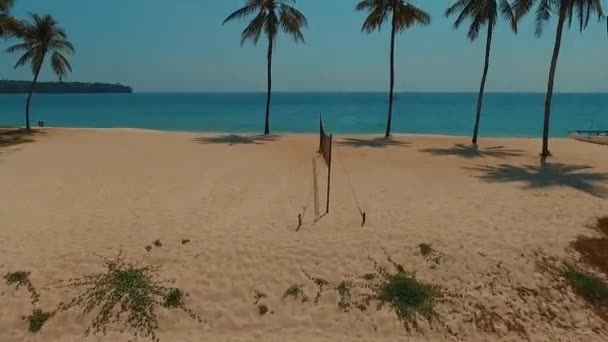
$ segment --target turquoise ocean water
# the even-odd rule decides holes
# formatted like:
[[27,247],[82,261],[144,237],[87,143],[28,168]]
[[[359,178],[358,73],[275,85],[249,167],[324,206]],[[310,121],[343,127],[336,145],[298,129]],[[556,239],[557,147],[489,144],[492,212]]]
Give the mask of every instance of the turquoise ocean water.
[[[265,99],[265,93],[136,93],[132,94],[35,94],[32,103],[32,124],[42,119],[49,126],[78,127],[127,127],[166,130],[212,132],[261,132],[263,128]],[[382,133],[385,127],[387,94],[382,93],[274,93],[271,115],[271,130],[276,133],[295,133],[316,132],[318,128],[318,115],[322,111],[328,130],[337,133]],[[394,112],[393,132],[400,133],[471,135],[477,93],[405,93],[397,94]],[[480,132],[482,136],[524,136],[537,137],[541,135],[544,98],[544,94],[522,93],[488,93],[485,97]],[[551,135],[556,137],[565,136],[569,130],[582,129],[608,129],[608,94],[555,94],[553,104]],[[0,95],[0,125],[23,125],[23,117],[26,95]]]

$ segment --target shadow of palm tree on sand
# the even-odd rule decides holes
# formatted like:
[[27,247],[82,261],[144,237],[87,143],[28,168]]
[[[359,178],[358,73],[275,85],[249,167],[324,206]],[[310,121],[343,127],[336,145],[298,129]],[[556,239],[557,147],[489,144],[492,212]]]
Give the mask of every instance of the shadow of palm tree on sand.
[[527,165],[518,166],[514,165],[503,164],[495,166],[480,166],[468,168],[467,169],[484,173],[477,177],[489,183],[502,182],[525,182],[523,189],[535,189],[559,186],[569,187],[592,195],[598,197],[605,198],[608,194],[608,190],[599,184],[608,181],[608,173],[600,172],[591,172],[592,167],[584,165],[570,165],[559,163],[544,163],[539,166]]
[[268,142],[276,141],[280,137],[277,135],[253,135],[249,136],[245,135],[227,134],[229,135],[225,135],[206,137],[197,137],[193,140],[202,144],[227,144],[228,146],[237,145],[248,144],[252,144],[259,145]]
[[404,147],[410,146],[410,143],[398,140],[391,138],[387,138],[380,137],[376,138],[365,139],[361,138],[343,138],[336,142],[337,145],[342,146],[359,147],[382,148],[393,146]]
[[511,149],[507,149],[503,146],[497,146],[482,148],[477,147],[473,145],[456,144],[451,148],[431,148],[420,150],[422,152],[428,153],[441,156],[458,156],[463,158],[470,159],[489,157],[503,158],[519,156],[523,155],[523,150]]
[[41,135],[45,135],[48,133],[42,129],[37,129],[27,130],[22,128],[0,127],[0,148],[5,147],[12,146],[35,141],[34,137]]

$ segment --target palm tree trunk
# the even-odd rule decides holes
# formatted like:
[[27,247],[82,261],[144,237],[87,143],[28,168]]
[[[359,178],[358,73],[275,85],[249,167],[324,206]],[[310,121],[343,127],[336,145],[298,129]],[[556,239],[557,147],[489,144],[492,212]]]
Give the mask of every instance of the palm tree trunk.
[[272,63],[273,41],[273,37],[269,36],[269,40],[267,60],[267,98],[266,103],[265,124],[264,135],[270,135],[269,124],[270,106],[271,100],[272,78]]
[[45,57],[43,57],[40,62],[36,69],[36,72],[30,88],[29,94],[26,103],[26,114],[25,116],[26,130],[31,130],[30,121],[30,104],[34,89],[41,70],[44,58]]
[[549,135],[551,107],[554,84],[554,80],[558,57],[560,51],[563,29],[565,21],[565,10],[560,8],[560,13],[556,33],[555,41],[549,74],[545,104],[542,147],[541,156],[543,160],[551,154],[548,148],[548,141]]
[[480,119],[484,93],[487,75],[489,67],[489,63],[491,46],[493,30],[493,26],[491,22],[489,22],[488,25],[487,39],[486,44],[485,55],[485,59],[483,73],[478,98],[475,123],[472,141],[472,144],[476,146],[477,144],[478,135],[480,123]]
[[393,105],[394,99],[394,56],[395,38],[396,30],[395,15],[393,14],[392,26],[391,33],[390,56],[390,74],[389,97],[388,111],[387,118],[387,122],[385,134],[385,138],[389,138],[391,134],[392,114]]

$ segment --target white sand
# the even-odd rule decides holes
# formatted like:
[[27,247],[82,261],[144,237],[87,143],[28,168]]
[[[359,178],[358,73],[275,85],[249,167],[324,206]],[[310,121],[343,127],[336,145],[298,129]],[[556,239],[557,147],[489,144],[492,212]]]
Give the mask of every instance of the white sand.
[[[471,150],[449,155],[423,149],[450,149],[456,144],[468,144],[468,138],[442,137],[398,137],[396,146],[368,146],[375,136],[337,137],[331,214],[316,224],[311,221],[312,205],[301,230],[296,233],[297,217],[309,192],[311,180],[311,158],[318,144],[316,136],[288,135],[270,141],[230,144],[213,135],[135,130],[51,129],[39,141],[0,150],[0,274],[18,270],[31,270],[31,280],[42,296],[37,306],[48,311],[74,296],[74,290],[54,288],[60,280],[102,270],[101,256],[114,257],[121,249],[128,260],[161,265],[160,275],[189,293],[186,303],[208,323],[199,325],[186,316],[160,308],[160,341],[430,341],[451,340],[474,341],[607,341],[608,326],[572,293],[555,293],[552,301],[518,296],[517,287],[537,288],[551,281],[536,270],[532,253],[541,247],[549,256],[566,257],[575,255],[565,249],[578,235],[590,233],[584,226],[598,215],[608,215],[607,193],[608,147],[565,140],[552,140],[553,164],[539,172],[537,139],[481,139],[482,156],[470,155]],[[383,249],[420,279],[440,285],[460,298],[450,297],[436,305],[443,323],[432,329],[423,323],[421,332],[406,333],[390,310],[343,313],[338,309],[336,295],[328,292],[317,305],[280,300],[283,293],[292,283],[303,283],[308,296],[314,296],[315,287],[301,270],[337,283],[349,275],[359,275],[373,271],[368,255],[383,262]],[[0,283],[0,341],[99,341],[99,337],[82,335],[92,316],[83,317],[76,311],[61,312],[50,320],[37,335],[30,334],[22,317],[32,312],[27,291]],[[434,267],[418,254],[418,244],[429,243],[445,257]],[[252,300],[255,288],[269,294],[265,302],[275,314],[260,317]],[[347,168],[362,206],[367,213],[367,224],[363,229],[346,175]],[[131,335],[110,332],[103,341],[127,341]],[[164,245],[147,253],[144,247],[159,238]],[[494,315],[480,316],[483,306]],[[571,173],[570,166],[589,166]],[[505,150],[512,150],[515,155],[503,156]],[[180,239],[191,239],[183,246]]]

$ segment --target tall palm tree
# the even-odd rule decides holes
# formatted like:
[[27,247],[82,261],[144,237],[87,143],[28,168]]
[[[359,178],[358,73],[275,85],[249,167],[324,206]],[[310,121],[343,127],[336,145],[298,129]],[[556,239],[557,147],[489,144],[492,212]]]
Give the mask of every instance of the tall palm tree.
[[567,20],[570,28],[574,17],[581,33],[587,26],[591,15],[594,14],[602,19],[603,15],[601,0],[515,0],[513,6],[517,19],[521,18],[531,11],[536,4],[535,32],[538,37],[542,34],[543,27],[552,15],[557,17],[557,23],[555,39],[548,80],[544,111],[544,119],[541,157],[543,161],[551,154],[548,147],[548,141],[552,98],[554,85],[554,80],[564,26]]
[[369,14],[362,27],[362,31],[370,33],[376,30],[380,30],[382,25],[390,18],[391,24],[390,61],[390,72],[389,99],[387,121],[385,136],[386,138],[390,137],[391,132],[392,114],[394,94],[394,61],[395,37],[397,32],[401,32],[410,27],[417,24],[422,25],[426,25],[430,24],[431,18],[429,14],[405,0],[361,0],[356,7],[356,11],[367,11]]
[[61,78],[67,75],[68,72],[72,70],[71,66],[64,54],[74,54],[74,47],[68,40],[65,32],[62,28],[58,26],[58,22],[49,15],[41,16],[30,13],[31,22],[23,21],[18,35],[24,42],[12,46],[7,49],[8,53],[20,52],[24,52],[15,65],[15,69],[24,65],[30,64],[34,77],[30,89],[26,104],[26,113],[25,117],[26,129],[30,130],[30,107],[31,97],[46,57],[50,53],[50,63],[54,73]]
[[267,37],[268,41],[267,62],[267,92],[264,135],[268,135],[270,132],[269,122],[272,84],[272,62],[273,48],[280,29],[293,37],[296,43],[300,42],[304,43],[304,37],[301,30],[308,26],[307,20],[301,12],[292,6],[295,0],[247,0],[246,5],[231,14],[224,20],[224,24],[231,21],[244,18],[254,14],[255,16],[241,34],[241,46],[249,39],[256,45],[263,32]]
[[477,39],[482,27],[487,26],[484,66],[478,98],[476,112],[476,116],[472,140],[472,144],[476,146],[477,144],[481,113],[484,92],[489,65],[490,54],[493,34],[493,30],[496,24],[498,16],[498,11],[509,22],[513,31],[517,34],[517,21],[508,0],[459,0],[445,11],[446,18],[455,14],[459,14],[454,23],[454,28],[458,29],[464,20],[470,19],[470,24],[467,36],[472,41]]

